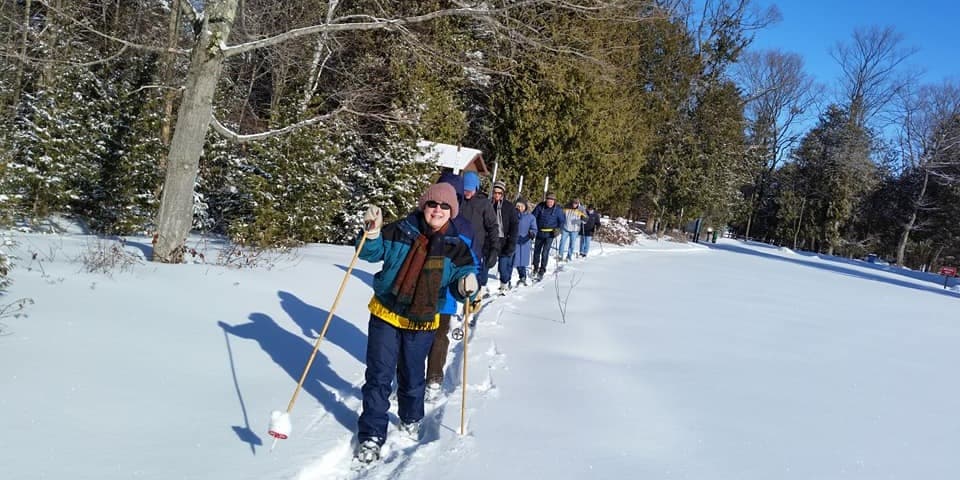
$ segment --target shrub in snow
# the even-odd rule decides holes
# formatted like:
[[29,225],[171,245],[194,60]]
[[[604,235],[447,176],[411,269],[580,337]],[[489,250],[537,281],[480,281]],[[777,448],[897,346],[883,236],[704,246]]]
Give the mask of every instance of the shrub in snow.
[[271,248],[251,247],[246,247],[233,243],[231,243],[225,247],[220,249],[216,258],[216,264],[222,266],[233,268],[257,268],[270,270],[279,263],[293,260],[293,258],[296,254],[296,250],[292,248],[280,246]]
[[81,255],[80,260],[86,272],[94,273],[102,273],[109,276],[118,271],[128,271],[143,261],[141,256],[125,249],[126,242],[122,239],[116,240],[97,238],[94,241],[89,241],[85,250]]
[[11,282],[9,275],[11,264],[10,260],[4,249],[6,246],[10,245],[11,240],[5,235],[0,236],[0,241],[3,245],[0,249],[0,294],[5,293],[7,288],[10,286]]
[[[7,234],[0,234],[0,297],[6,294],[7,288],[12,284],[12,280],[9,276],[12,266],[12,262],[5,249],[13,245],[12,239]],[[23,298],[9,303],[0,304],[0,319],[8,317],[18,317],[26,306],[32,304],[34,300],[27,298]],[[0,324],[0,334],[4,334],[5,325]]]
[[640,226],[636,225],[621,217],[611,219],[607,217],[602,217],[600,226],[596,231],[593,238],[596,241],[604,243],[610,243],[618,245],[626,245],[633,244],[642,234]]

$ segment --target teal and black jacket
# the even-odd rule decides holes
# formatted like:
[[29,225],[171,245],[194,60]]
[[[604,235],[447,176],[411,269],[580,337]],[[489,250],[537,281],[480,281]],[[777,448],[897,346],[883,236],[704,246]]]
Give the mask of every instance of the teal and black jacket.
[[[380,237],[366,240],[358,257],[371,263],[383,261],[383,268],[374,276],[373,283],[374,296],[369,305],[371,313],[399,328],[436,330],[439,322],[438,318],[426,326],[418,325],[406,319],[404,315],[407,307],[398,303],[396,297],[391,291],[399,271],[415,239],[423,232],[429,230],[422,213],[418,211],[402,219],[383,226]],[[444,234],[444,252],[443,273],[441,282],[443,286],[437,293],[437,306],[443,305],[448,292],[459,302],[464,300],[456,287],[457,282],[469,273],[477,273],[473,255],[468,244],[462,237],[454,222],[450,221]]]

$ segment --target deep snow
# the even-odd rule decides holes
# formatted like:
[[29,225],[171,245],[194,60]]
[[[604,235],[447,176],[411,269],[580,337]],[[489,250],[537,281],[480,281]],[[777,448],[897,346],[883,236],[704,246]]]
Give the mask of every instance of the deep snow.
[[[936,276],[725,239],[712,246],[645,241],[628,248],[594,245],[591,257],[566,265],[562,272],[485,304],[468,350],[467,436],[459,436],[461,342],[451,342],[445,400],[429,408],[420,444],[390,434],[384,463],[360,475],[350,470],[351,443],[359,411],[371,276],[379,267],[359,261],[292,415],[294,433],[270,452],[269,411],[285,409],[354,251],[348,246],[311,245],[265,269],[236,269],[200,264],[170,266],[142,263],[111,275],[84,273],[78,257],[91,248],[91,236],[16,234],[14,282],[3,303],[26,296],[35,300],[26,317],[0,319],[0,477],[7,479],[263,479],[393,478],[714,479],[960,479],[960,416],[955,414],[959,393],[952,371],[960,360],[957,292]],[[133,253],[149,249],[147,239],[132,239],[126,248]],[[564,318],[558,306],[573,284]]]

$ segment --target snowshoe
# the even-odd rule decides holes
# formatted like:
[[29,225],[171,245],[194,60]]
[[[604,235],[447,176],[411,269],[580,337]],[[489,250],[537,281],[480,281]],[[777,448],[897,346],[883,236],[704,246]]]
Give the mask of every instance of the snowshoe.
[[399,426],[399,430],[402,434],[410,439],[415,441],[419,441],[421,422],[419,421],[407,423],[401,422]]
[[440,383],[430,383],[426,386],[425,393],[425,402],[432,403],[438,401],[442,395],[442,388]]
[[375,437],[364,441],[359,444],[355,453],[355,460],[362,464],[370,464],[380,459],[380,455],[381,445]]

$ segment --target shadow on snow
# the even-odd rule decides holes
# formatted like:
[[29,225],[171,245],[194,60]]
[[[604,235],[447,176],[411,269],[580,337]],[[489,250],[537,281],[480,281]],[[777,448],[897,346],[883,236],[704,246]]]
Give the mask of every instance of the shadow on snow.
[[[306,303],[293,294],[285,291],[278,291],[281,307],[300,328],[303,335],[311,339],[316,339],[323,327],[324,323],[329,315],[329,310],[322,309]],[[361,363],[365,363],[367,338],[366,333],[353,324],[334,313],[322,343],[331,343],[337,345]],[[329,292],[332,303],[336,291]]]
[[[228,334],[238,337],[257,341],[259,345],[270,357],[294,382],[294,386],[299,381],[307,361],[313,350],[314,344],[284,329],[269,316],[262,313],[253,313],[248,316],[250,322],[238,325],[230,325],[221,321],[217,324]],[[356,427],[358,417],[356,412],[346,407],[341,397],[351,395],[360,398],[360,390],[342,378],[332,369],[328,358],[320,350],[317,354],[303,385],[303,391],[315,398],[341,425],[350,430]],[[233,427],[242,441],[251,445],[251,450],[260,440],[246,427]],[[235,383],[245,418],[246,414],[234,371]],[[234,370],[231,351],[231,370]]]
[[[351,273],[352,275],[364,283],[368,286],[372,288],[374,275],[368,272],[358,269],[355,266]],[[335,265],[345,272],[348,270],[349,266],[339,265]]]

